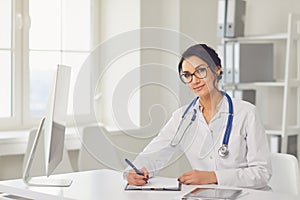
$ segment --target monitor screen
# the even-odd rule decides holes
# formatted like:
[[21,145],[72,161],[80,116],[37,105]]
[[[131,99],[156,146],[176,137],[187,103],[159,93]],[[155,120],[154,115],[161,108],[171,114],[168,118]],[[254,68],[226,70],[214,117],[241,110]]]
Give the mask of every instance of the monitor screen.
[[56,72],[51,93],[49,97],[46,119],[45,120],[45,133],[44,137],[45,141],[45,157],[46,175],[49,176],[55,169],[62,159],[63,155],[64,145],[65,132],[66,118],[68,104],[68,100],[71,70],[70,67],[59,65]]

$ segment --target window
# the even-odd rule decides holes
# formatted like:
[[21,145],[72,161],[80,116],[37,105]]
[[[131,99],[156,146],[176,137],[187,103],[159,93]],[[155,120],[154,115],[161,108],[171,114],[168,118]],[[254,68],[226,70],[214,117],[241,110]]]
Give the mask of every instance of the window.
[[[91,51],[93,33],[91,27],[93,19],[91,9],[91,0],[29,0],[25,1],[15,0],[0,0],[0,66],[0,122],[9,119],[13,122],[7,125],[17,127],[30,127],[37,122],[45,113],[50,89],[55,70],[58,64],[66,65],[72,67],[72,71],[70,95],[70,100],[68,112],[71,114],[72,110],[72,98],[73,86],[79,69]],[[0,129],[7,128],[1,125]],[[13,45],[15,50],[18,53],[13,52]],[[17,117],[20,120],[12,120]]]
[[[34,0],[29,0],[29,13],[31,17],[31,26],[29,34],[29,60],[30,82],[30,116],[39,116],[44,114],[47,102],[49,91],[51,85],[53,73],[57,64],[67,65],[73,67],[72,82],[74,82],[76,75],[75,71],[80,67],[89,54],[91,41],[91,21],[90,12],[91,6],[89,1],[85,0],[50,0],[46,1]],[[71,112],[72,102],[69,107],[69,112]]]
[[7,118],[12,117],[12,74],[12,30],[11,32],[12,26],[12,6],[10,0],[0,0],[0,28],[1,32],[0,37],[0,90],[0,118]]

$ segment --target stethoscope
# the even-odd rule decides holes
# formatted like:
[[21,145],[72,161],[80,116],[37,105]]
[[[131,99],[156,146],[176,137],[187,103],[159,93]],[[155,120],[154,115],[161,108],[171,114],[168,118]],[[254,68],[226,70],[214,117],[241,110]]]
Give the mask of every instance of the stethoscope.
[[[222,92],[226,97],[228,101],[229,113],[228,117],[227,122],[226,128],[221,147],[218,149],[218,153],[220,157],[226,157],[229,153],[228,145],[231,131],[233,118],[233,105],[231,97],[226,93],[224,92]],[[179,124],[176,132],[172,140],[170,145],[173,147],[177,146],[181,141],[183,137],[192,124],[195,120],[197,116],[197,112],[196,109],[193,109],[193,115],[191,118],[190,122],[186,127],[183,132],[178,142],[175,143],[175,139],[177,135],[180,131],[182,124],[185,119],[187,114],[192,107],[194,107],[197,102],[199,98],[200,97],[196,97],[187,107],[185,111],[183,112],[180,123]]]

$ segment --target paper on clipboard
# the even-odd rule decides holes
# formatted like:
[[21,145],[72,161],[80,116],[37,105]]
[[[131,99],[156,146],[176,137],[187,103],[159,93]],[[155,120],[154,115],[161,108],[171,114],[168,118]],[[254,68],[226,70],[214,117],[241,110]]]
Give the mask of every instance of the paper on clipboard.
[[142,186],[138,186],[126,185],[125,190],[153,190],[160,191],[164,190],[169,191],[180,191],[181,189],[181,183],[179,183],[177,179],[173,178],[161,177],[154,177],[149,179],[147,184]]

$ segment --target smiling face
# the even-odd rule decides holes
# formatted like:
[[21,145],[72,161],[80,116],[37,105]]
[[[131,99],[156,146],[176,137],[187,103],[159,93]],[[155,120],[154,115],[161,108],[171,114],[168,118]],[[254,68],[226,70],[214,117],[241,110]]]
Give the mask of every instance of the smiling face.
[[[217,90],[215,83],[217,78],[215,74],[211,71],[211,69],[205,61],[200,58],[196,56],[191,56],[183,60],[182,65],[182,70],[181,74],[191,74],[195,73],[192,77],[192,81],[186,84],[189,86],[189,87],[197,96],[202,97],[206,97],[216,90]],[[207,73],[206,72],[206,77],[201,79],[200,72],[204,71],[204,67],[206,69]],[[220,73],[220,67],[217,67],[216,72],[216,73]],[[194,72],[197,70],[199,72]]]

